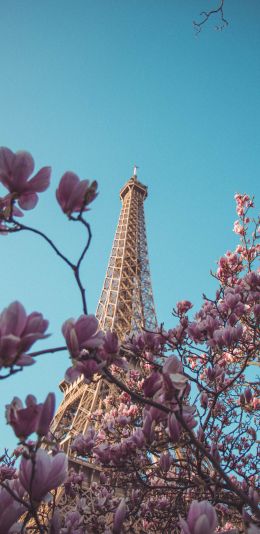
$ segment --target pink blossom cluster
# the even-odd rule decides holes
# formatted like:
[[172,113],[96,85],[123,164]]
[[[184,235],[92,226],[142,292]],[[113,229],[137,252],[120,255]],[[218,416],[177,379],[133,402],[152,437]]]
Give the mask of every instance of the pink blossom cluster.
[[167,428],[170,439],[173,443],[178,442],[183,428],[179,421],[179,417],[189,429],[193,429],[197,423],[194,417],[196,413],[196,408],[188,404],[187,397],[190,391],[190,386],[187,378],[183,373],[183,366],[179,359],[175,356],[169,356],[166,360],[162,368],[162,372],[155,371],[144,381],[143,388],[145,396],[151,398],[160,405],[168,407],[171,411],[168,415],[158,407],[153,406],[145,409],[144,418],[143,431],[147,440],[150,441],[153,439],[153,428],[155,424],[161,421],[167,421]]
[[245,228],[240,224],[239,220],[236,220],[234,223],[233,231],[237,234],[243,236],[245,235]]
[[236,208],[237,214],[241,217],[243,217],[245,213],[246,211],[247,213],[248,208],[253,207],[253,199],[250,198],[249,195],[246,194],[236,193],[234,197],[236,202]]
[[[251,381],[248,365],[255,361],[259,347],[260,293],[260,274],[254,271],[254,263],[260,252],[255,228],[249,239],[249,228],[255,221],[247,216],[253,202],[248,195],[236,194],[238,220],[234,223],[234,232],[240,236],[240,244],[234,252],[229,251],[219,261],[216,278],[221,282],[215,298],[210,300],[205,297],[202,308],[190,319],[191,301],[180,300],[174,309],[172,329],[131,335],[122,345],[114,332],[101,332],[94,316],[85,314],[65,322],[62,329],[72,364],[65,376],[70,383],[83,375],[86,382],[95,381],[98,374],[110,382],[108,395],[87,419],[85,433],[74,437],[70,452],[81,457],[74,463],[91,462],[97,480],[86,490],[87,481],[81,471],[68,470],[68,458],[59,448],[54,436],[49,430],[54,411],[54,396],[51,392],[43,403],[38,403],[33,395],[26,395],[25,406],[17,396],[6,407],[6,417],[20,441],[20,446],[10,458],[7,452],[0,459],[0,534],[13,534],[21,529],[20,516],[40,522],[54,534],[112,533],[177,531],[183,534],[237,534],[243,520],[248,527],[247,534],[255,534],[260,531],[252,523],[258,514],[257,469],[255,450],[257,444],[256,411],[259,407],[257,384]],[[49,185],[50,168],[41,169],[33,178],[34,163],[29,153],[16,153],[0,148],[0,181],[9,191],[0,202],[0,230],[6,230],[13,217],[23,215],[20,209],[32,209],[38,201],[38,193],[45,190]],[[0,366],[13,369],[34,363],[33,356],[27,353],[35,341],[46,337],[47,322],[37,311],[27,316],[22,304],[14,302],[0,316]],[[71,219],[83,222],[82,215],[97,195],[97,183],[79,179],[73,172],[63,174],[56,193],[56,198],[63,212]],[[65,500],[69,510],[62,514],[56,509],[53,494],[63,484]],[[78,278],[81,258],[76,266],[65,259]],[[34,432],[37,436],[35,442],[28,439]],[[18,469],[15,463],[18,457],[22,457]],[[82,297],[83,310],[87,304]]]

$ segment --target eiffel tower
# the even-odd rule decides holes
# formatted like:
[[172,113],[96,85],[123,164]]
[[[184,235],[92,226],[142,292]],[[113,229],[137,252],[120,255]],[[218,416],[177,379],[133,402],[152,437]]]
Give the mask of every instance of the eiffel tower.
[[[144,212],[144,201],[148,195],[147,187],[137,180],[137,167],[134,167],[134,174],[127,182],[120,192],[122,207],[116,231],[105,279],[96,314],[101,329],[105,331],[109,329],[116,332],[120,340],[124,339],[128,334],[141,332],[142,328],[154,332],[157,328],[157,322],[151,283],[146,234]],[[71,452],[71,445],[76,435],[85,432],[88,426],[91,414],[100,406],[108,391],[108,387],[102,380],[95,384],[85,384],[84,379],[80,378],[71,385],[64,381],[60,384],[60,389],[64,393],[64,397],[56,413],[52,423],[51,430],[58,440],[61,447],[69,456],[69,463],[76,471],[83,467],[89,478],[89,483],[97,478],[96,467],[89,463],[75,457]]]

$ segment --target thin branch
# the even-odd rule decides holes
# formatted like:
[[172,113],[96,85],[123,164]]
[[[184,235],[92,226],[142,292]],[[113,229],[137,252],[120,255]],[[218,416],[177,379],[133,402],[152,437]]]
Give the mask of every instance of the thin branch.
[[30,353],[28,355],[32,357],[36,357],[41,355],[44,354],[53,353],[67,350],[67,346],[62,346],[64,347],[59,347],[46,349]]
[[199,22],[193,21],[193,24],[197,34],[201,32],[202,27],[209,19],[212,15],[214,15],[219,14],[221,23],[220,26],[216,26],[216,29],[222,31],[229,24],[227,20],[224,16],[224,12],[223,8],[225,0],[220,0],[220,3],[218,7],[207,12],[208,11],[203,11],[199,14],[204,18]]
[[[219,463],[208,451],[196,437],[193,431],[189,427],[183,417],[176,410],[175,413],[176,418],[184,429],[189,435],[192,442],[201,453],[207,458],[218,473],[225,481],[227,484],[227,488],[232,490],[237,495],[238,495],[243,502],[248,504],[254,512],[256,516],[260,518],[260,513],[258,508],[255,504],[252,499],[247,496],[241,489],[234,484],[222,468]],[[114,383],[122,390],[128,393],[131,397],[133,399],[140,402],[144,405],[149,405],[155,407],[168,414],[172,412],[171,409],[152,400],[144,397],[128,388],[123,382],[115,377],[111,372],[106,369],[103,369],[103,374],[110,382]]]
[[20,227],[16,230],[18,231],[23,230],[27,230],[40,236],[47,242],[56,253],[64,262],[68,264],[73,271],[75,270],[75,265],[64,255],[63,255],[50,238],[49,238],[41,231],[32,227],[30,227],[19,222],[15,221],[14,222]]

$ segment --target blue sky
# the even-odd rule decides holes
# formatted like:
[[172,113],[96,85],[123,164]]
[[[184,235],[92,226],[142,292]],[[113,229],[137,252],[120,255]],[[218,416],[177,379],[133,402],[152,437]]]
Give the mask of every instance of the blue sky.
[[[82,178],[98,179],[100,193],[88,215],[93,231],[93,242],[82,271],[87,291],[89,311],[95,312],[105,273],[120,208],[119,190],[132,173],[134,162],[139,165],[139,179],[149,187],[149,195],[145,207],[153,288],[159,320],[171,327],[171,308],[177,300],[188,298],[198,309],[202,292],[212,295],[216,286],[209,275],[220,255],[235,246],[236,238],[232,232],[235,215],[233,196],[236,191],[254,193],[259,201],[260,139],[260,5],[258,0],[226,0],[226,16],[231,23],[224,32],[216,32],[212,21],[196,38],[191,21],[212,4],[209,0],[99,0],[13,1],[1,3],[0,34],[1,93],[0,104],[0,144],[15,150],[26,149],[33,153],[37,168],[49,164],[53,169],[51,187],[40,199],[37,209],[26,214],[25,222],[42,228],[71,258],[76,258],[84,242],[84,235],[65,219],[55,201],[55,190],[62,174],[67,170],[73,170]],[[81,305],[79,295],[69,271],[46,245],[33,236],[25,234],[1,238],[0,309],[18,298],[29,311],[41,311],[50,321],[51,338],[37,348],[61,344],[60,326],[68,317],[81,315]],[[2,383],[1,408],[16,395],[24,399],[25,393],[33,393],[41,401],[50,390],[58,393],[58,385],[68,364],[67,355],[42,356],[33,367]],[[15,444],[10,429],[4,426],[0,448]]]

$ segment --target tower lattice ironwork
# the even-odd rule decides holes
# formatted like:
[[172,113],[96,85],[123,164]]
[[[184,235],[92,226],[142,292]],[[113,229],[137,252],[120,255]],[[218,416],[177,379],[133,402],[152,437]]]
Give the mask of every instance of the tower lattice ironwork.
[[[135,167],[134,174],[127,182],[120,192],[122,207],[102,292],[96,313],[101,330],[115,330],[122,341],[126,335],[139,332],[142,328],[152,331],[156,330],[157,322],[151,283],[146,234],[144,212],[144,201],[147,196],[147,187],[140,183],[137,179]],[[90,416],[99,406],[107,392],[107,387],[102,380],[95,384],[85,384],[83,379],[79,379],[70,385],[63,381],[60,386],[64,396],[53,420],[51,430],[69,456],[71,462],[82,464],[82,460],[77,460],[71,453],[71,443],[77,434],[84,433],[89,423]],[[93,479],[94,474],[90,463],[89,477]]]

